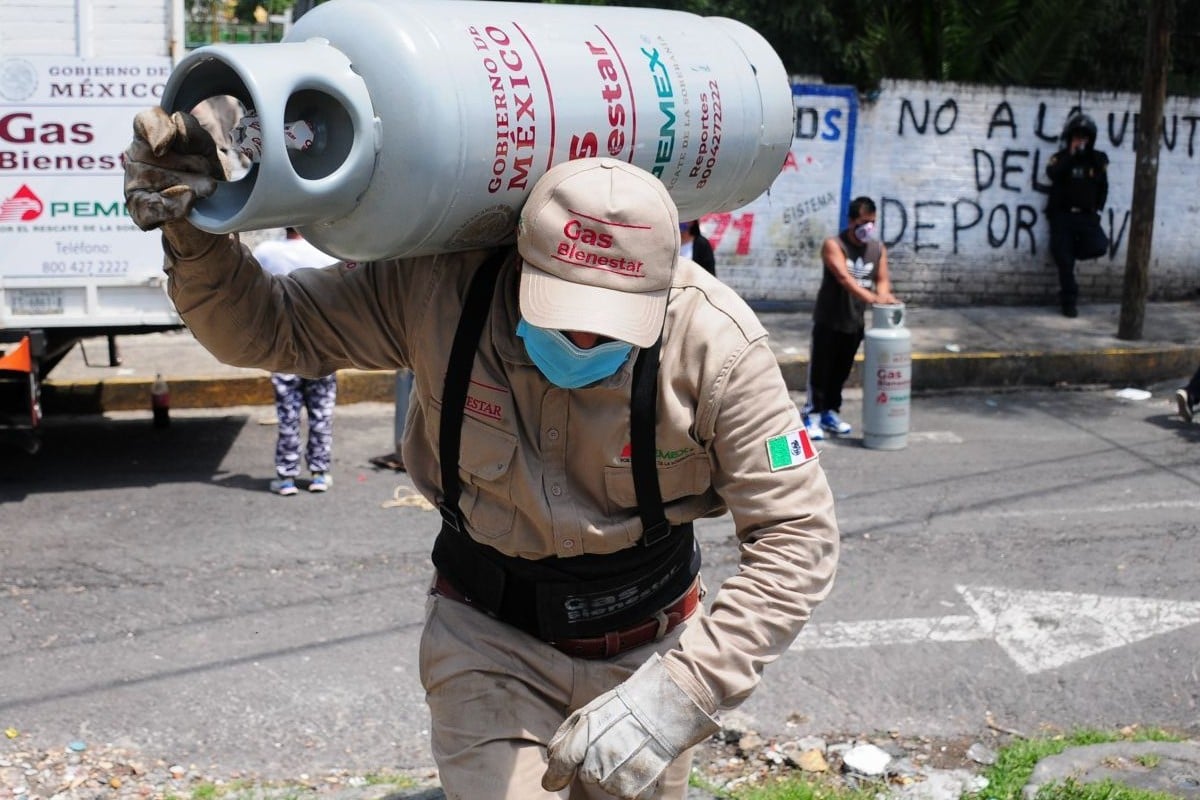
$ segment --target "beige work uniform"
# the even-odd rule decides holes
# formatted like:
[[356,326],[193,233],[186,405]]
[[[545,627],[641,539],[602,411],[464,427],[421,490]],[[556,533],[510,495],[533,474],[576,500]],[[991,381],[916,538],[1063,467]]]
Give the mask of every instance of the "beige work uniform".
[[[762,667],[785,651],[831,586],[839,550],[832,495],[816,459],[772,472],[767,440],[802,427],[760,322],[735,292],[690,261],[682,259],[674,277],[662,341],[657,397],[656,458],[665,514],[672,525],[730,511],[737,531],[740,569],[721,586],[707,609],[662,641],[601,662],[574,659],[469,607],[441,598],[430,600],[420,662],[433,720],[433,746],[447,793],[452,798],[547,798],[539,784],[546,743],[567,714],[613,686],[657,649],[674,680],[708,713],[738,705],[758,684]],[[417,488],[434,503],[441,499],[438,436],[444,376],[467,285],[487,250],[295,271],[286,277],[270,276],[232,236],[218,238],[192,259],[168,253],[169,293],[197,339],[222,361],[242,366],[320,376],[344,367],[385,370],[411,366],[416,382],[403,450],[405,464]],[[549,383],[532,363],[517,335],[519,259],[514,254],[504,264],[473,366],[462,430],[460,507],[471,537],[507,555],[528,558],[609,553],[635,545],[641,532],[630,462],[630,359],[613,377],[581,390],[564,390]],[[675,764],[661,797],[684,797],[687,757]],[[569,797],[602,797],[576,786]]]

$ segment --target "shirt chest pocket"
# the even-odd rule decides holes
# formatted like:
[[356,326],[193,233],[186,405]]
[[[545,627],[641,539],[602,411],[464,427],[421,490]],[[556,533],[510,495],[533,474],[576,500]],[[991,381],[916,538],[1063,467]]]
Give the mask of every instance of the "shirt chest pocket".
[[498,538],[511,533],[515,516],[515,505],[512,495],[513,467],[517,443],[515,435],[489,427],[467,416],[463,421],[461,454],[459,460],[459,473],[462,484],[462,493],[459,504],[462,513],[473,531],[488,538]]
[[[711,470],[708,458],[702,454],[694,454],[669,465],[658,465],[657,470],[661,494],[665,503],[683,498],[704,494],[711,486]],[[637,499],[631,465],[605,467],[604,479],[610,514],[637,508]]]

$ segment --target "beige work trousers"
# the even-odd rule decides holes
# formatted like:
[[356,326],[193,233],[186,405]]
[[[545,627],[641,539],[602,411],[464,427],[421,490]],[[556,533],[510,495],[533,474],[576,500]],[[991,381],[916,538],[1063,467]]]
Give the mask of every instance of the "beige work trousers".
[[[546,749],[550,739],[570,713],[622,682],[655,652],[664,653],[674,647],[687,624],[705,612],[701,609],[661,640],[605,660],[575,659],[531,636],[462,603],[437,595],[429,595],[419,655],[420,676],[432,718],[431,743],[442,787],[448,800],[596,800],[614,796],[578,781],[559,793],[546,792],[540,785],[547,761]],[[682,800],[686,794],[693,750],[688,750],[668,766],[655,799]]]

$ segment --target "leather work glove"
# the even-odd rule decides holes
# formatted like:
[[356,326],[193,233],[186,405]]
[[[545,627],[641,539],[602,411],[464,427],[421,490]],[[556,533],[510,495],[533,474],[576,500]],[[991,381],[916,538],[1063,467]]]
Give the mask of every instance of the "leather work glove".
[[543,788],[551,792],[563,790],[577,775],[584,783],[597,784],[608,793],[633,800],[651,797],[657,789],[660,776],[671,762],[690,747],[719,730],[719,724],[692,700],[670,677],[659,655],[655,655],[625,681],[572,714],[557,731],[548,746],[548,765],[542,780]]
[[168,233],[187,235],[180,225],[170,225],[185,219],[196,200],[209,196],[215,191],[218,181],[226,178],[213,138],[192,115],[181,112],[170,114],[157,106],[137,113],[133,123],[134,138],[125,152],[125,193],[126,205],[135,224],[145,232],[168,224]]

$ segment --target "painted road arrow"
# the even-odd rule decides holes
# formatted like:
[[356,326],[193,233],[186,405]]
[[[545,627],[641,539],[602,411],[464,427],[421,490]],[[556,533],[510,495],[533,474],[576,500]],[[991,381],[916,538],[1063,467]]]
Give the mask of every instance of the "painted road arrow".
[[924,618],[885,619],[808,625],[792,646],[793,650],[856,648],[884,645],[963,642],[994,640],[1025,673],[1031,674],[1053,669],[1096,654],[1200,622],[1200,603],[1049,591],[1032,591],[956,586],[972,614]]

